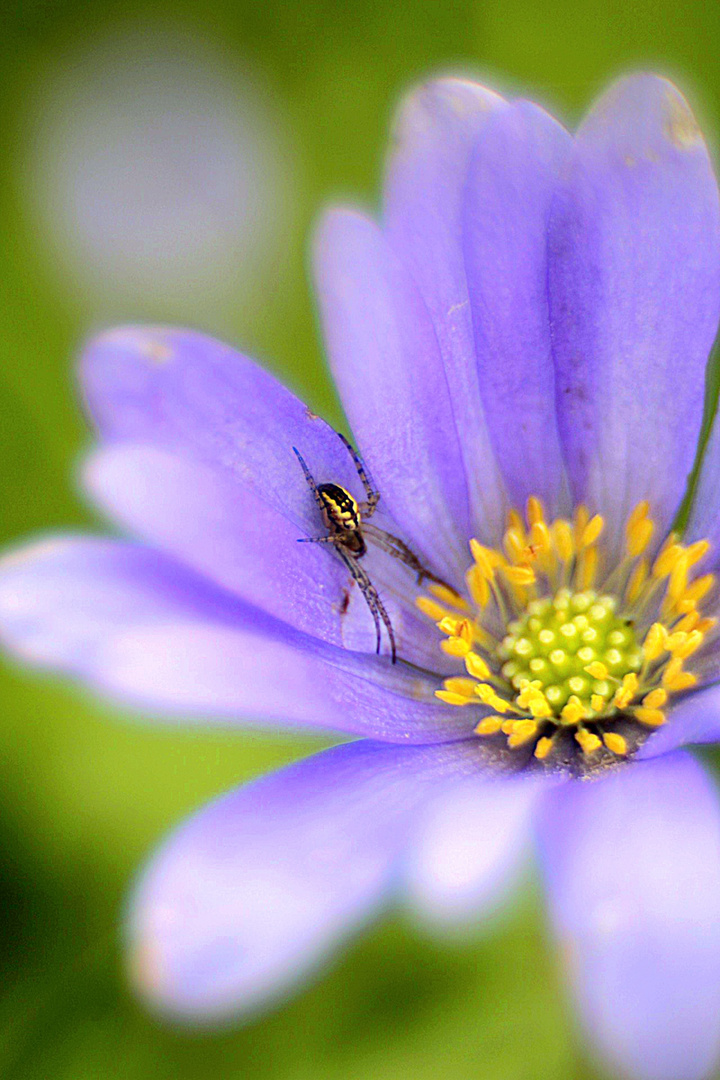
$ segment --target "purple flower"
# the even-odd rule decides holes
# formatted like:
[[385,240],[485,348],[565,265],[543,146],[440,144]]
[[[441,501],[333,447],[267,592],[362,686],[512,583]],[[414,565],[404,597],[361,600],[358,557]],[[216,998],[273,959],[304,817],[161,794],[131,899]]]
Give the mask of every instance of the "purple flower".
[[[696,454],[702,419],[706,364],[720,315],[720,204],[708,153],[688,107],[672,83],[641,74],[612,86],[572,137],[544,111],[525,101],[509,103],[472,82],[450,79],[424,84],[401,108],[386,179],[381,226],[352,209],[328,212],[319,230],[314,261],[330,357],[346,412],[382,498],[371,523],[354,461],[334,431],[252,361],[197,333],[156,328],[115,329],[92,342],[83,359],[82,386],[100,437],[84,475],[91,497],[133,540],[63,536],[8,555],[0,571],[0,623],[6,645],[29,662],[70,672],[112,698],[167,713],[325,728],[362,736],[227,795],[182,825],[147,868],[132,901],[127,928],[138,984],[157,1008],[176,1016],[209,1019],[262,1007],[301,979],[393,897],[403,896],[436,924],[482,915],[502,900],[534,843],[583,1026],[609,1066],[648,1080],[690,1080],[708,1075],[720,1051],[720,804],[709,774],[682,746],[720,737],[720,653],[715,627],[720,531],[720,427],[711,434],[684,535],[672,533]],[[341,522],[337,500],[323,516],[292,451],[297,448],[318,483],[340,486],[348,514]],[[392,664],[386,625],[378,657],[368,582],[386,609],[399,660]],[[396,536],[418,558],[396,558],[373,525]],[[335,545],[296,542],[329,534]],[[349,570],[366,572],[364,595]]]

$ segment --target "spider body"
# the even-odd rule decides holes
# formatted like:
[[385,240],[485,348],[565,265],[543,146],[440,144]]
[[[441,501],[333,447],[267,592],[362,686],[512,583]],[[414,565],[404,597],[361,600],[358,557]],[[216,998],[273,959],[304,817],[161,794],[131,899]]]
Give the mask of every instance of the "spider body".
[[313,494],[324,524],[328,531],[326,536],[300,538],[301,542],[331,544],[357,583],[372,614],[376,629],[376,652],[381,650],[381,622],[385,627],[391,646],[392,663],[396,662],[397,656],[395,635],[389,616],[376,589],[360,561],[367,551],[366,536],[370,537],[379,547],[411,568],[417,574],[418,584],[427,578],[449,588],[442,580],[424,567],[417,557],[402,540],[369,522],[378,505],[380,494],[375,488],[363,461],[344,435],[337,434],[350,453],[365,491],[366,499],[361,504],[344,488],[332,482],[317,484],[300,452],[293,446],[294,452],[302,468],[308,485]]

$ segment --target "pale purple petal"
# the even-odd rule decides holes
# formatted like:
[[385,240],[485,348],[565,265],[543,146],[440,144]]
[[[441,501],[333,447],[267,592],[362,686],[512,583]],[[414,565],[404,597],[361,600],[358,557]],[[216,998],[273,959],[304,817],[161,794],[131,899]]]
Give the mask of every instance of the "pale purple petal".
[[[84,471],[85,484],[96,503],[117,522],[138,537],[171,554],[231,592],[304,632],[360,651],[375,652],[376,634],[371,614],[349,574],[330,546],[298,543],[303,534],[298,527],[248,489],[219,470],[151,446],[123,443],[102,447],[91,456]],[[363,561],[389,612],[402,658],[426,666],[436,666],[440,658],[437,629],[415,607],[414,600],[418,593],[415,574],[387,554],[371,550]],[[315,536],[326,532],[319,514]]]
[[5,647],[25,662],[73,675],[105,695],[145,711],[152,709],[168,715],[288,727],[319,727],[408,743],[443,742],[468,736],[478,718],[477,711],[443,706],[434,697],[437,679],[404,664],[391,665],[388,658],[356,654],[303,635],[221,591],[151,549],[105,538],[57,538],[16,551],[0,562],[0,636]]
[[714,743],[720,741],[720,682],[695,690],[677,702],[672,702],[668,712],[668,722],[654,733],[640,749],[638,757],[645,758],[655,757],[685,745]]
[[221,471],[229,482],[241,484],[309,534],[318,530],[318,513],[292,449],[295,445],[321,480],[331,480],[355,492],[358,485],[356,470],[346,450],[332,429],[271,375],[243,355],[205,335],[192,331],[160,327],[128,327],[111,330],[91,341],[82,358],[81,378],[88,406],[104,440],[149,443],[191,457]]
[[574,495],[609,517],[610,534],[616,535],[627,513],[642,499],[648,499],[663,531],[669,528],[683,496],[694,459],[703,410],[706,362],[717,328],[720,309],[720,209],[716,182],[703,138],[684,99],[672,83],[652,75],[634,75],[615,83],[593,108],[578,131],[570,164],[555,201],[550,230],[550,296],[560,427]]
[[514,886],[530,852],[533,816],[541,799],[556,779],[543,775],[519,774],[511,777],[493,778],[477,775],[454,786],[434,799],[418,822],[417,836],[408,859],[407,874],[410,901],[422,917],[435,924],[453,923],[477,918],[497,908]]
[[370,466],[375,480],[395,519],[402,525],[403,536],[434,569],[457,585],[468,562],[467,543],[470,533],[465,472],[446,379],[433,326],[418,290],[374,223],[355,211],[334,209],[325,216],[316,238],[315,261],[319,295],[331,365],[348,417]]
[[547,800],[540,833],[551,911],[584,1027],[605,1061],[613,1068],[638,1080],[701,1080],[712,1071],[720,1049],[720,809],[717,791],[702,766],[686,753],[677,753],[617,770],[596,782],[566,784]]
[[428,82],[409,93],[400,105],[393,132],[393,140],[384,188],[383,224],[388,238],[412,274],[432,318],[446,374],[467,477],[473,530],[488,541],[496,539],[502,527],[506,502],[501,478],[496,464],[482,404],[475,353],[475,343],[462,240],[464,199],[471,157],[489,122],[508,106],[497,94],[469,80],[445,78]]
[[564,471],[557,428],[547,286],[547,231],[550,208],[559,173],[573,144],[569,135],[547,112],[528,102],[520,101],[503,110],[496,110],[479,139],[469,173],[463,221],[465,253],[480,389],[495,454],[513,504],[522,507],[530,494],[540,496],[553,514],[567,510],[563,503]]
[[229,794],[194,816],[173,836],[146,870],[131,907],[128,931],[137,981],[144,995],[161,1011],[185,1018],[212,1020],[227,1014],[252,1011],[283,994],[325,961],[342,939],[362,925],[389,898],[397,877],[397,866],[418,806],[429,792],[480,766],[482,753],[478,740],[449,747],[403,748],[360,742],[335,748]]

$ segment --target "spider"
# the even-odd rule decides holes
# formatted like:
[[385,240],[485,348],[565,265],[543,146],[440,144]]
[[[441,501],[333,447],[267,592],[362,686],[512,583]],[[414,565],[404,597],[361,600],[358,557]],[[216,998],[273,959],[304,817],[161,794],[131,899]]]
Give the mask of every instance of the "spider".
[[332,544],[360,589],[374,620],[376,631],[376,653],[381,651],[381,621],[385,626],[391,646],[392,664],[397,660],[396,640],[389,616],[375,587],[359,561],[367,551],[366,536],[372,539],[379,547],[411,568],[417,575],[418,585],[427,579],[449,588],[446,583],[426,568],[412,551],[402,540],[369,522],[380,500],[380,494],[376,489],[364,461],[348,440],[338,431],[338,436],[351,456],[366,494],[365,502],[360,503],[344,488],[332,482],[317,484],[300,452],[293,448],[329,533],[325,536],[300,538],[299,542]]

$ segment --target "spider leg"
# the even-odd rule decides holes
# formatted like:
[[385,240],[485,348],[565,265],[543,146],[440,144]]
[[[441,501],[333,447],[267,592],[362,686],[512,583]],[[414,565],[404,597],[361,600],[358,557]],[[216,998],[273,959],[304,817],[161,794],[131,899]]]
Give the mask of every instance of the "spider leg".
[[397,657],[396,641],[391,621],[375,587],[363,567],[350,555],[345,552],[342,547],[338,547],[337,551],[358,586],[373,617],[376,630],[376,652],[380,654],[381,644],[381,634],[380,619],[385,626],[391,646],[392,664],[396,663]]
[[361,508],[364,519],[370,518],[375,511],[380,499],[380,493],[376,489],[368,468],[362,458],[349,441],[340,431],[336,433],[351,456],[366,493],[366,501]]
[[317,505],[322,515],[324,511],[324,504],[318,490],[314,479],[304,459],[296,447],[292,447],[302,469],[307,483],[314,496]]
[[420,584],[427,579],[445,587],[453,592],[457,591],[446,582],[425,567],[411,549],[399,538],[372,524],[365,523],[364,528],[364,533],[375,541],[381,549],[402,562],[417,574],[417,583]]
[[326,535],[318,537],[304,537],[298,538],[297,542],[325,544],[333,544],[338,545],[342,543],[342,538],[332,535]]

